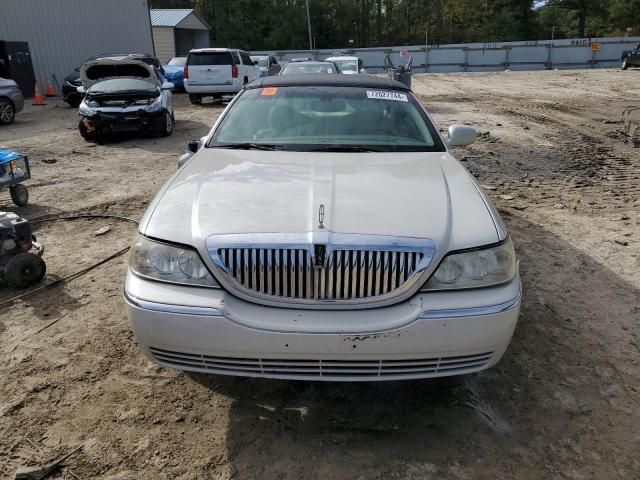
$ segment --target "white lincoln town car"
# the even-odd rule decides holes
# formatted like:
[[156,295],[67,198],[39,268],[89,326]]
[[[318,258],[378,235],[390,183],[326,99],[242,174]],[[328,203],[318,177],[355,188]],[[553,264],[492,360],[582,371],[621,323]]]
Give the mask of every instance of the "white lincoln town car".
[[193,153],[182,156],[178,171],[160,190],[145,214],[131,252],[125,288],[128,315],[141,350],[153,361],[165,367],[219,374],[306,380],[359,381],[412,379],[473,373],[495,365],[505,353],[514,332],[520,310],[521,286],[513,244],[500,217],[476,181],[450,153],[450,148],[475,141],[475,129],[462,125],[450,126],[446,140],[407,86],[378,77],[336,75],[268,76],[248,84],[231,102],[207,136],[188,146]]

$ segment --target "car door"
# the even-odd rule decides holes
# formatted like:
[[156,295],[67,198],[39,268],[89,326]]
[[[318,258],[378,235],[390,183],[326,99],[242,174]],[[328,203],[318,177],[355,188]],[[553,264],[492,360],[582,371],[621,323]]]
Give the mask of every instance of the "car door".
[[260,73],[259,72],[259,67],[255,66],[253,62],[247,53],[241,51],[240,56],[242,60],[244,71],[244,76],[246,76],[249,83],[259,77]]
[[194,86],[232,85],[232,68],[233,60],[230,51],[205,51],[203,52],[190,52],[187,62],[188,70],[188,79],[189,85]]
[[161,87],[160,100],[162,105],[169,113],[173,115],[172,96],[171,88],[166,90],[162,87],[167,81],[157,68],[154,71],[157,77],[160,82]]
[[358,60],[359,68],[359,73],[365,74],[369,74],[368,73],[364,64],[364,62],[360,59]]
[[271,56],[269,56],[269,65],[270,63],[269,70],[269,75],[277,75],[280,73],[281,67],[278,63],[275,57]]

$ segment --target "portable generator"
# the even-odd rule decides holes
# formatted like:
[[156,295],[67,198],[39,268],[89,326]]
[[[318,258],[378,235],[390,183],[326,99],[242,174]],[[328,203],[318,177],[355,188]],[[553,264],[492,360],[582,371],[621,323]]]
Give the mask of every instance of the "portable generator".
[[46,266],[42,258],[44,249],[36,240],[28,221],[11,212],[0,212],[0,284],[6,284],[14,288],[26,288],[42,280],[46,272]]

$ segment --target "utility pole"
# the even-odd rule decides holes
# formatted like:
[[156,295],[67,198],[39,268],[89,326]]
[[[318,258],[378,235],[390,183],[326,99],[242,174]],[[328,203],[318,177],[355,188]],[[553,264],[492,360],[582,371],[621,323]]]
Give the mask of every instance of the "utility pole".
[[425,31],[425,73],[427,73],[428,69],[428,48],[429,50],[428,41],[428,25]]
[[309,5],[309,0],[306,0],[306,7],[307,19],[308,29],[309,43],[309,47],[310,51],[313,51],[312,37],[311,28],[310,14]]

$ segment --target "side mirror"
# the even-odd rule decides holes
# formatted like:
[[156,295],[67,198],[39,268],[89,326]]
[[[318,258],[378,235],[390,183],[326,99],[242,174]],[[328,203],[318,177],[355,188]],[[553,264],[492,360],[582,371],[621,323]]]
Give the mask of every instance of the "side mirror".
[[470,145],[476,141],[476,130],[474,127],[466,125],[453,125],[449,127],[447,143],[449,147]]
[[188,142],[188,146],[187,147],[189,152],[193,153],[197,153],[201,145],[200,141],[194,140],[192,140]]
[[166,82],[162,84],[162,90],[171,90],[174,88],[174,84],[170,82]]
[[253,61],[253,65],[256,66],[257,66],[259,62],[256,60],[257,61]]
[[85,90],[84,86],[78,86],[76,89],[79,94],[84,95],[86,92],[86,88]]
[[359,70],[360,75],[361,74],[365,74],[367,73],[366,69],[363,68]]

